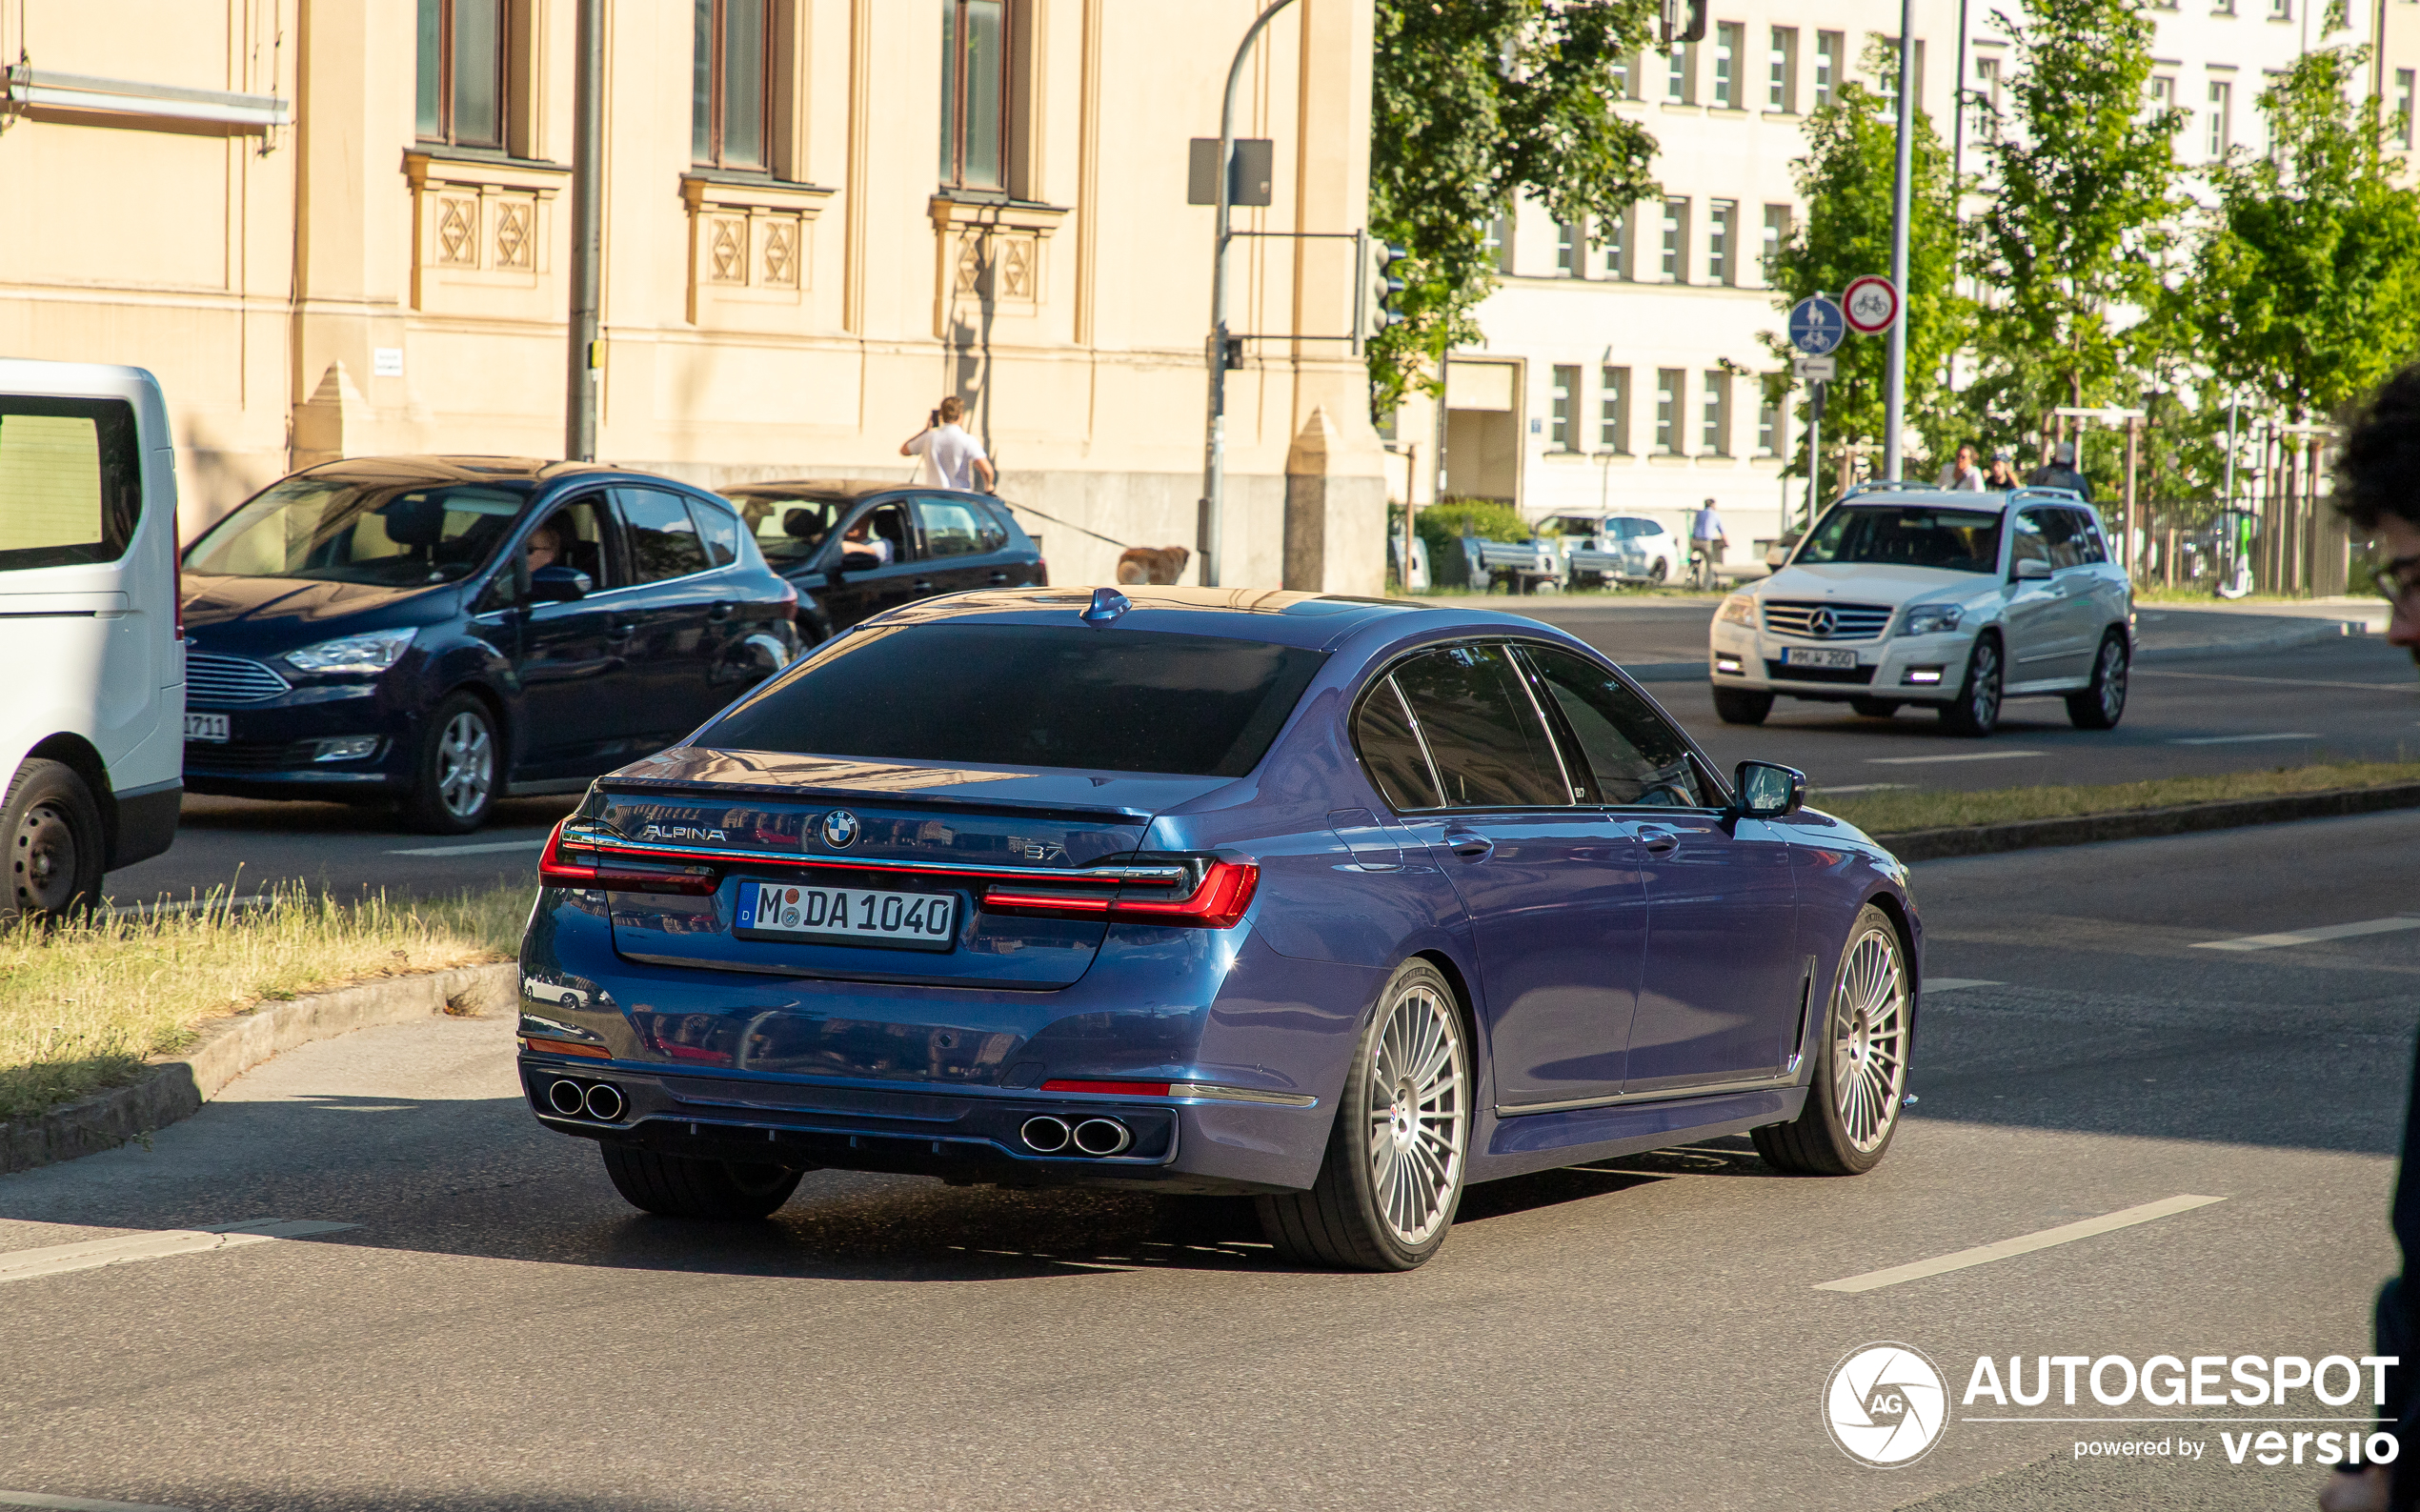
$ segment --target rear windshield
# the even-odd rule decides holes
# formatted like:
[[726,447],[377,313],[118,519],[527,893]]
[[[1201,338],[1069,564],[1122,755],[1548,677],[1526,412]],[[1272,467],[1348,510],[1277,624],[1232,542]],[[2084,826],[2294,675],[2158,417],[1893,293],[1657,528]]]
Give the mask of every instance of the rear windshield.
[[132,408],[124,400],[11,396],[0,397],[0,571],[111,562],[124,555],[139,518],[141,504],[140,457]]
[[447,486],[317,477],[304,474],[275,484],[204,534],[185,556],[187,569],[198,574],[313,579],[395,586],[457,580],[479,569],[510,532],[527,498],[527,488],[507,483]]
[[1081,627],[924,624],[864,632],[842,638],[700,734],[696,743],[712,747],[880,759],[1070,768],[1229,777],[1244,776],[1256,766],[1326,655],[1319,652],[1236,639]]
[[1834,563],[1896,565],[1975,573],[1997,572],[2002,514],[1996,512],[1903,506],[1840,505],[1827,512],[1793,559],[1793,565]]

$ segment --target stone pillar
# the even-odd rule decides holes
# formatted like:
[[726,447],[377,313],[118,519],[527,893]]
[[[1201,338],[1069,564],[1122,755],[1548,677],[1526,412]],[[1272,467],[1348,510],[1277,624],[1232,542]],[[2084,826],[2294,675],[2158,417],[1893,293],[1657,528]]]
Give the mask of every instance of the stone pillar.
[[1282,586],[1288,590],[1381,596],[1384,587],[1386,497],[1383,474],[1371,465],[1373,447],[1351,445],[1329,416],[1325,405],[1315,405],[1291,445],[1287,455]]
[[342,359],[330,363],[313,393],[292,411],[292,466],[296,471],[341,458],[363,448],[375,414],[372,406],[353,382]]

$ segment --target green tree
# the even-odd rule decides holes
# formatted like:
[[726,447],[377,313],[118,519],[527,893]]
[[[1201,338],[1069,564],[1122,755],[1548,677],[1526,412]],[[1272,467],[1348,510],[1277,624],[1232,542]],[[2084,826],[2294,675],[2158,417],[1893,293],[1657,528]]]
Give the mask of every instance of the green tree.
[[[1881,94],[1851,79],[1806,122],[1807,152],[1792,166],[1805,214],[1780,251],[1771,279],[1781,310],[1819,292],[1838,296],[1852,278],[1889,272],[1894,215],[1895,120]],[[1935,456],[1955,449],[1961,419],[1936,374],[1970,331],[1971,305],[1955,292],[1956,237],[1950,156],[1927,115],[1914,115],[1908,285],[1902,297],[1907,326],[1906,416]],[[1837,352],[1838,374],[1828,387],[1824,423],[1826,443],[1881,442],[1886,413],[1886,337],[1850,334]],[[1778,358],[1792,354],[1785,339],[1772,335],[1766,343]],[[1803,462],[1794,457],[1786,472],[1803,476]],[[1777,391],[1789,380],[1778,374],[1766,382]],[[1869,72],[1886,65],[1876,56]]]
[[1433,366],[1447,349],[1480,334],[1472,312],[1492,289],[1498,269],[1485,240],[1487,228],[1523,192],[1563,220],[1608,219],[1631,203],[1660,192],[1647,171],[1657,144],[1641,126],[1615,113],[1622,64],[1637,50],[1657,11],[1650,0],[1377,0],[1369,217],[1374,234],[1409,250],[1402,320],[1375,337],[1367,347],[1373,413],[1385,414],[1415,384],[1434,390]]
[[2180,209],[2171,142],[2182,115],[2145,110],[2152,23],[2132,0],[2031,0],[2022,17],[1994,13],[2015,52],[2008,115],[1987,131],[1988,204],[1977,226],[1975,272],[1986,290],[1977,326],[1978,376],[1963,397],[1979,432],[1996,437],[2041,433],[2052,407],[2138,401],[2158,344],[2155,324],[2143,318],[2164,296],[2160,274]]

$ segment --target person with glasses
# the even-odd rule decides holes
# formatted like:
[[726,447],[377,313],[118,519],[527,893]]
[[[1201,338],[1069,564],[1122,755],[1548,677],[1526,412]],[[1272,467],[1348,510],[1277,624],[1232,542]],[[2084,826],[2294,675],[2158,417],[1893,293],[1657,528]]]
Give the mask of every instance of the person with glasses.
[[[2375,571],[2374,583],[2393,606],[2387,638],[2420,660],[2420,364],[2397,373],[2382,387],[2348,435],[2338,467],[2336,505],[2358,535],[2368,532],[2385,564]],[[2391,1465],[2343,1466],[2319,1496],[2324,1512],[2371,1512],[2420,1507],[2420,1400],[2412,1379],[2420,1350],[2420,1294],[2412,1290],[2414,1262],[2420,1259],[2420,1126],[2409,1103],[2398,1174],[2390,1219],[2402,1257],[2402,1274],[2382,1286],[2375,1308],[2375,1354],[2400,1358],[2401,1364],[2386,1368],[2381,1427],[2394,1434],[2402,1449]],[[2413,1100],[2420,1101],[2420,1055],[2414,1056]]]

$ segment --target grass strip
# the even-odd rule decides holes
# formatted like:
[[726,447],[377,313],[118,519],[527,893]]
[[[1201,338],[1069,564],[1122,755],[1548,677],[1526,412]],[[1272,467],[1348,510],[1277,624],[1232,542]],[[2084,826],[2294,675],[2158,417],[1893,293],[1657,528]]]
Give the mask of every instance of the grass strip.
[[2420,781],[2420,761],[2336,762],[2204,776],[2166,777],[2108,785],[2051,785],[1970,791],[1932,789],[1848,796],[1827,802],[1819,788],[1812,796],[1815,805],[1878,837],[1941,828],[1980,826],[2027,820],[2122,814],[2198,803],[2275,796]]
[[400,904],[380,897],[343,904],[296,887],[271,893],[265,904],[242,910],[207,907],[111,916],[49,928],[21,924],[0,928],[0,1120],[21,1117],[136,1078],[147,1058],[183,1047],[207,1022],[312,992],[360,981],[509,958],[514,953],[529,908],[530,887],[513,886]]

